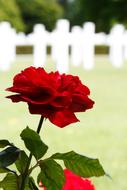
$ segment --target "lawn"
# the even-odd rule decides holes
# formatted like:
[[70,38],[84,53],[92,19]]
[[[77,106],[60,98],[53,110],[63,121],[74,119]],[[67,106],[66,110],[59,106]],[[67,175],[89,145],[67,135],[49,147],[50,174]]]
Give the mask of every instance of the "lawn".
[[[106,56],[97,56],[95,67],[92,71],[85,71],[82,67],[76,68],[70,65],[70,74],[79,75],[83,83],[89,86],[91,90],[91,98],[95,101],[95,105],[93,109],[86,112],[86,113],[77,114],[81,121],[62,129],[59,128],[46,121],[42,130],[41,133],[43,140],[49,147],[49,155],[57,151],[62,152],[73,150],[79,153],[92,157],[99,158],[106,172],[110,175],[112,179],[108,178],[109,177],[92,178],[98,190],[127,190],[127,185],[126,181],[127,175],[127,107],[127,63],[125,63],[123,68],[119,69],[113,68]],[[10,93],[3,90],[11,85],[13,76],[22,69],[23,69],[32,64],[32,56],[18,56],[16,60],[9,71],[5,72],[0,72],[0,99],[1,103],[0,110],[0,139],[7,138],[18,146],[22,147],[23,145],[20,139],[19,135],[22,129],[27,125],[36,130],[36,127],[40,116],[30,115],[27,109],[27,105],[24,103],[14,104],[4,97]],[[47,71],[51,71],[54,67],[53,63],[49,57],[46,66]]]

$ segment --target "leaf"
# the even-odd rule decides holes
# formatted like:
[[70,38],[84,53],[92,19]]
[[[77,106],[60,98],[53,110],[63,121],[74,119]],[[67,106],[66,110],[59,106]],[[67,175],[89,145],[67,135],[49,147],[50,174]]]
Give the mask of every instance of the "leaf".
[[9,171],[5,168],[0,168],[0,173],[8,173]]
[[[33,178],[32,177],[28,177],[26,181],[26,183],[24,189],[25,190],[39,190],[36,186]],[[20,188],[19,187],[19,189],[20,189]]]
[[69,151],[71,152],[63,153],[57,153],[51,156],[51,158],[56,159],[58,159],[63,160],[66,167],[67,168],[76,174],[80,176],[85,178],[90,177],[96,176],[97,177],[102,176],[106,174],[100,163],[98,159],[89,158],[85,156],[78,154],[73,151]]
[[25,186],[25,189],[23,190],[34,190],[29,187],[29,186]]
[[[26,178],[25,185],[23,190],[34,190],[29,187],[29,177],[27,175]],[[18,190],[22,189],[21,188],[22,177],[24,176],[20,175],[18,177],[18,188],[19,186]]]
[[[18,188],[19,184],[18,184],[20,179],[20,175],[18,178],[15,174],[10,173],[9,172],[1,182],[0,180],[0,188],[3,188],[5,190],[16,190],[20,189]],[[24,190],[35,190],[32,188],[30,188],[28,182],[25,186]],[[38,190],[37,188],[36,190]]]
[[0,140],[0,148],[4,148],[9,145],[11,145],[11,143],[7,140],[3,139],[5,140]]
[[27,127],[27,128],[22,131],[21,135],[20,135],[25,144],[26,148],[34,155],[37,160],[39,159],[47,152],[48,146],[44,144],[40,138],[40,136],[33,130]]
[[16,174],[16,171],[14,170],[12,170],[6,167],[2,168],[0,168],[0,173],[10,173],[10,172],[14,174]]
[[50,160],[45,160],[41,162],[40,167],[41,167],[41,171],[39,175],[38,176],[38,184],[41,180],[42,182],[44,187],[46,187],[46,190],[61,190],[65,181],[65,179],[64,172],[62,168],[57,162],[52,159],[48,159]]
[[11,147],[9,147],[4,150],[0,152],[0,166],[1,168],[6,167],[14,163],[18,158],[20,153],[20,149],[16,148],[18,147],[13,146]]
[[27,154],[23,151],[22,150],[18,158],[15,163],[16,167],[20,173],[23,173],[26,167],[27,161],[28,163],[28,158]]
[[0,180],[0,188],[3,188],[5,190],[17,190],[18,188],[17,182],[17,178],[15,174],[10,173],[9,172],[1,182]]
[[35,184],[34,180],[31,176],[29,179],[29,185],[31,189],[32,190],[39,190]]

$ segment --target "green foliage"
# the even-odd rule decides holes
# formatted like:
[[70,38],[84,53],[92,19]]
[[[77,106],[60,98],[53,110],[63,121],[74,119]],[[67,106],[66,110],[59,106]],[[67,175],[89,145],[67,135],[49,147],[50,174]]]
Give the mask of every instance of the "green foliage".
[[70,20],[71,26],[76,25],[81,25],[85,22],[87,21],[91,21],[95,23],[96,25],[96,31],[99,32],[101,31],[108,32],[114,24],[119,23],[121,23],[127,26],[127,21],[126,0],[97,0],[99,1],[91,0],[75,0],[71,1],[63,0],[5,0],[0,0],[0,21],[9,21],[13,27],[15,27],[17,31],[23,31],[27,33],[28,33],[32,32],[34,24],[41,23],[45,25],[47,30],[52,31],[55,26],[56,20],[64,17]]
[[3,188],[5,190],[17,190],[18,189],[17,178],[15,174],[8,173],[2,181],[0,181],[0,188]]
[[[5,190],[9,189],[10,190],[24,189],[25,190],[39,190],[35,183],[33,178],[30,176],[32,172],[36,167],[40,167],[41,170],[38,176],[37,180],[38,184],[41,180],[42,181],[47,190],[61,190],[65,182],[64,169],[54,160],[62,160],[66,168],[67,168],[76,174],[82,177],[90,177],[95,176],[97,177],[105,175],[105,172],[100,163],[98,159],[93,159],[76,153],[72,151],[65,153],[56,153],[50,157],[45,159],[41,160],[47,151],[48,146],[43,143],[38,133],[27,127],[27,128],[23,130],[20,136],[24,142],[26,147],[30,152],[29,158],[26,153],[13,145],[7,140],[0,140],[0,147],[8,147],[0,152],[0,173],[7,173],[4,179],[0,183],[0,187]],[[30,167],[31,160],[33,154],[36,158],[36,162],[34,166]],[[14,164],[14,162],[17,170],[13,171],[8,168],[6,168]],[[39,124],[38,128],[41,126]]]
[[62,15],[62,8],[55,1],[51,0],[26,0],[16,0],[17,3],[21,11],[22,17],[26,27],[25,33],[29,33],[33,30],[33,26],[38,23],[41,23],[45,25],[47,29],[48,30],[52,30],[54,27],[57,19],[61,17]]
[[42,181],[44,186],[45,186],[47,190],[61,190],[65,181],[64,173],[62,167],[56,162],[52,159],[48,159],[46,160],[45,160],[41,162],[40,163],[41,171],[39,175],[38,176],[38,184],[41,180]]
[[43,23],[46,27],[48,30],[52,30],[54,27],[57,19],[61,17],[63,13],[63,9],[62,8],[56,1],[50,0],[6,0],[0,0],[0,21],[6,21],[10,22],[13,27],[16,28],[17,31],[23,31],[27,33],[28,33],[32,32],[33,28],[33,26],[37,23]]
[[0,140],[0,148],[4,148],[9,145],[11,145],[9,141],[7,140]]
[[[31,176],[29,179],[29,186],[31,190],[39,190],[36,185],[34,180]],[[26,188],[26,190],[27,190],[27,189]]]
[[24,151],[21,151],[21,152],[18,159],[17,159],[15,163],[16,167],[21,174],[23,174],[25,170],[28,160],[28,157]]
[[67,168],[75,173],[80,176],[85,178],[90,177],[96,176],[96,177],[105,175],[105,172],[102,167],[101,164],[100,164],[98,159],[89,158],[85,156],[78,154],[73,151],[71,151],[66,153],[60,154],[62,153],[57,153],[51,157],[55,159],[63,160],[66,167]]
[[10,171],[6,168],[0,168],[0,174],[4,173],[8,173]]
[[62,187],[65,181],[63,170],[61,167],[55,160],[63,160],[64,162],[65,167],[67,168],[76,174],[80,176],[85,178],[90,177],[96,176],[97,177],[105,175],[105,171],[104,170],[99,162],[99,160],[97,159],[88,158],[88,157],[78,154],[73,151],[71,151],[66,153],[60,154],[62,153],[57,153],[51,156],[50,158],[40,161],[39,164],[41,171],[38,176],[38,184],[41,180],[43,183],[43,184],[47,189],[48,190],[61,190]]
[[103,0],[97,0],[99,1],[91,0],[74,0],[73,2],[68,5],[68,9],[66,15],[66,16],[70,21],[72,26],[73,25],[81,25],[85,22],[87,21],[91,21],[95,23],[97,32],[102,31],[109,32],[109,31],[113,24],[120,22],[120,23],[127,24],[127,20],[126,19],[127,15],[126,6],[126,0]]
[[9,147],[0,152],[0,168],[2,168],[7,167],[15,162],[19,156],[20,152],[20,151],[17,147],[13,146]]
[[25,26],[22,19],[19,7],[17,5],[15,0],[0,0],[0,21],[9,21],[13,27],[14,27],[18,30],[16,31],[23,31],[25,28]]
[[[18,190],[20,186],[19,187],[20,176],[14,175],[16,174],[8,173],[4,178],[1,182],[0,180],[0,188],[3,188],[3,190]],[[34,181],[32,177],[29,177],[25,186],[24,190],[39,190],[36,186]]]
[[22,131],[21,135],[20,135],[25,144],[25,145],[30,152],[33,154],[31,155],[34,155],[37,160],[41,158],[47,151],[48,148],[47,145],[46,145],[41,141],[40,137],[36,132],[31,129],[27,127],[27,128]]

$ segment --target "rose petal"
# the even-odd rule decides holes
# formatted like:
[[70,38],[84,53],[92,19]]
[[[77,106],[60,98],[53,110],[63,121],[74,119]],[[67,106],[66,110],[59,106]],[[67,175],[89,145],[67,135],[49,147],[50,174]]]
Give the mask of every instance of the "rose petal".
[[91,109],[93,107],[94,103],[95,102],[91,100],[88,96],[84,96],[79,94],[74,94],[72,98],[72,104],[70,105],[70,109],[74,112],[82,112],[88,110],[86,109]]
[[77,112],[82,112],[87,110],[88,109],[92,108],[94,103],[88,96],[90,92],[89,88],[87,86],[83,85],[78,76],[63,74],[62,75],[58,72],[52,72],[48,73],[42,68],[29,67],[15,76],[13,80],[13,86],[5,90],[9,91],[14,92],[17,94],[7,97],[9,98],[14,102],[18,102],[22,101],[27,103],[29,105],[29,109],[30,113],[35,114],[43,115],[43,117],[49,118],[50,121],[60,127],[64,127],[70,124],[78,121],[74,113]]
[[10,96],[5,97],[8,98],[12,100],[12,102],[16,103],[24,100],[22,98],[20,95],[12,95]]
[[34,104],[28,103],[29,108],[29,112],[32,114],[38,114],[42,115],[42,116],[47,118],[53,113],[56,111],[56,107],[54,110],[54,107],[50,105],[46,104],[48,105],[44,105]]
[[69,110],[65,110],[63,111],[59,111],[54,113],[49,116],[49,120],[54,124],[59,127],[62,128],[72,123],[78,122],[79,121],[73,112],[67,111]]
[[72,98],[71,100],[71,96],[70,93],[66,92],[60,94],[59,92],[60,95],[56,96],[56,98],[54,98],[54,99],[51,103],[52,106],[57,107],[64,107],[64,109],[68,107],[71,102]]
[[66,178],[66,182],[63,187],[62,190],[95,190],[95,187],[94,186],[89,179],[86,179],[82,178],[79,176],[70,171],[71,170],[65,169],[64,172]]

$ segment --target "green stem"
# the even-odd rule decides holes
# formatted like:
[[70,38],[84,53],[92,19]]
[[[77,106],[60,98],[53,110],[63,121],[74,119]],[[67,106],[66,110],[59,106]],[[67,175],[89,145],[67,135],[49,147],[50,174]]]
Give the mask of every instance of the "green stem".
[[[26,180],[29,174],[28,173],[30,165],[32,158],[32,154],[30,153],[26,167],[24,172],[22,176],[22,180],[20,190],[24,190],[25,188],[25,186]],[[44,117],[41,116],[38,126],[37,131],[35,131],[39,134],[41,129],[44,118]]]

